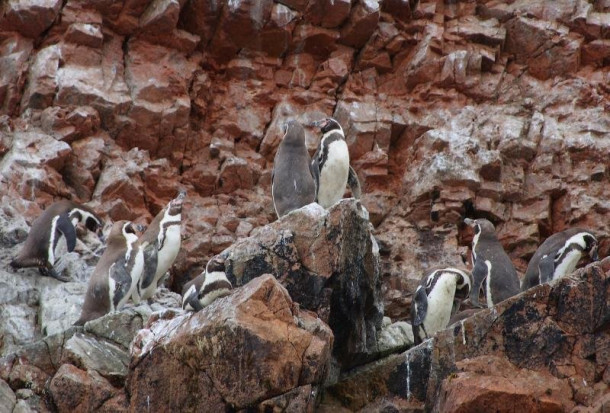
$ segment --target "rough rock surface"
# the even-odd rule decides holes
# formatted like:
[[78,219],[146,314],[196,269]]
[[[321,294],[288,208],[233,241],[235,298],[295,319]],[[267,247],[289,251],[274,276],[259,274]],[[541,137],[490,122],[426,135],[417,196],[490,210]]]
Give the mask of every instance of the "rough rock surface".
[[[245,247],[249,236],[270,236],[264,246],[286,241],[286,259],[270,251],[259,254],[261,267],[271,263],[293,299],[332,325],[337,346],[358,353],[353,356],[334,349],[346,368],[409,346],[408,315],[413,291],[423,271],[435,265],[465,264],[472,235],[462,224],[463,216],[488,218],[497,226],[499,238],[521,275],[538,245],[549,235],[573,226],[590,227],[599,237],[601,258],[610,254],[610,122],[610,7],[605,0],[442,1],[358,0],[172,1],[6,0],[0,8],[0,356],[0,396],[21,410],[94,409],[119,412],[129,407],[130,395],[121,385],[124,375],[103,377],[116,391],[107,398],[109,387],[92,372],[65,367],[66,380],[54,380],[57,394],[79,393],[85,396],[54,405],[39,388],[62,366],[63,343],[77,336],[68,328],[79,309],[84,284],[104,247],[86,234],[61,264],[74,282],[63,285],[32,270],[4,271],[36,216],[56,199],[68,198],[87,203],[109,220],[130,219],[146,225],[179,188],[186,188],[182,247],[166,285],[175,292],[202,271],[210,257],[238,244]],[[359,263],[336,255],[332,263],[309,268],[313,251],[306,244],[316,229],[294,224],[284,230],[264,226],[275,220],[270,195],[272,161],[285,119],[296,118],[306,125],[306,143],[313,154],[320,137],[309,122],[332,114],[345,128],[352,163],[363,187],[362,205],[368,209],[375,239],[349,239],[350,227],[341,234],[319,232],[356,250],[378,244],[380,268],[371,272]],[[580,363],[578,368],[561,370],[574,390],[571,397],[539,408],[602,406],[604,388],[579,385],[589,362]],[[473,364],[461,364],[465,374],[456,383],[480,384],[479,369],[500,382],[514,371],[500,351]],[[260,402],[260,409],[308,410],[317,385],[304,384]],[[345,284],[336,269],[352,271],[360,282],[371,274],[382,293],[365,294],[371,301],[336,308],[342,293],[365,292],[368,287]],[[126,349],[141,316],[130,316],[130,329],[118,338],[108,337],[116,325],[78,333]],[[11,367],[28,346],[45,350],[30,370],[20,368],[10,380]],[[422,406],[395,393],[368,405],[373,410]],[[337,329],[339,317],[355,309],[365,312],[352,337]],[[493,407],[475,404],[486,397],[466,399],[446,384],[446,406]],[[178,305],[165,290],[144,313]],[[518,367],[562,379],[557,374],[517,363]],[[582,342],[574,351],[588,356],[591,345]],[[30,373],[37,383],[34,388],[21,387]],[[313,282],[305,286],[293,283],[297,276]],[[518,385],[509,394],[525,400]],[[519,319],[520,328],[527,329],[529,319]],[[485,362],[503,372],[485,371]],[[381,324],[383,314],[395,322]]]
[[[153,322],[137,334],[132,346],[132,362],[128,388],[131,398],[130,409],[141,410],[151,405],[160,410],[208,410],[221,411],[227,408],[243,409],[264,400],[282,395],[302,386],[320,387],[328,375],[333,338],[331,330],[314,315],[295,306],[288,293],[272,275],[262,275],[227,297],[219,299],[199,312],[182,315],[171,314]],[[316,399],[307,395],[303,405],[310,411]]]

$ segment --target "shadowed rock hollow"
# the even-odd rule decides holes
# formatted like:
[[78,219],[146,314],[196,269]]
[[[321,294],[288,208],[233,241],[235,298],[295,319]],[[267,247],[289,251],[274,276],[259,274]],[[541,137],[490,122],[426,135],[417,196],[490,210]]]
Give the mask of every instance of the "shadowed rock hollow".
[[[280,367],[292,370],[265,383],[247,400],[227,393],[220,383],[237,379],[191,364],[188,378],[174,378],[191,391],[207,392],[213,405],[307,412],[325,395],[319,409],[437,409],[443,411],[487,410],[512,406],[517,410],[598,408],[608,402],[607,337],[607,280],[586,288],[596,279],[608,280],[607,262],[588,267],[579,277],[538,288],[465,321],[467,340],[497,318],[480,349],[462,348],[460,332],[453,328],[407,353],[410,332],[406,325],[413,291],[424,270],[436,265],[464,265],[472,235],[462,225],[463,216],[487,218],[494,223],[500,240],[521,276],[538,245],[549,235],[576,225],[593,230],[600,241],[600,257],[609,256],[610,142],[610,6],[604,0],[512,1],[285,0],[281,1],[74,1],[44,0],[33,3],[8,0],[0,7],[0,355],[0,405],[42,411],[122,411],[145,402],[137,377],[153,380],[154,363],[192,363],[190,357],[162,361],[145,355],[137,364],[128,347],[135,334],[184,317],[176,314],[182,284],[199,274],[212,254],[227,253],[231,280],[243,298],[263,274],[273,274],[284,287],[270,281],[283,309],[276,322],[323,345],[307,378],[292,371],[305,362],[296,355]],[[73,282],[61,284],[32,270],[8,272],[6,266],[24,240],[33,220],[53,201],[64,197],[89,204],[108,220],[127,219],[146,224],[175,195],[178,187],[186,187],[182,248],[166,284],[151,304],[132,308],[76,330],[69,327],[79,314],[87,280],[104,246],[90,234],[81,233],[76,249],[60,263]],[[353,166],[359,176],[371,226],[359,216],[360,205],[348,201],[326,212],[311,207],[276,224],[270,197],[272,162],[285,119],[295,118],[305,124],[332,115],[344,126]],[[597,322],[592,328],[574,308],[593,305]],[[312,154],[319,142],[318,132],[306,125],[306,142]],[[378,367],[392,376],[368,380],[369,371]],[[454,355],[442,362],[445,350]]]

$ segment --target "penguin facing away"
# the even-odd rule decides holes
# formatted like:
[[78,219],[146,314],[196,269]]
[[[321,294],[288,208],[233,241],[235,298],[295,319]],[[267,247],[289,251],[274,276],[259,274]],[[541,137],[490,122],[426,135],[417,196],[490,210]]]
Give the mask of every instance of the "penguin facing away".
[[453,313],[454,301],[457,298],[465,299],[469,295],[471,288],[471,276],[467,271],[450,267],[446,267],[427,270],[415,292],[411,307],[411,319],[415,344],[418,344],[434,335],[438,331],[446,328]]
[[480,307],[479,298],[480,289],[484,287],[486,294],[487,306],[491,307],[500,302],[519,293],[520,288],[518,276],[513,264],[495,235],[495,227],[491,222],[485,219],[471,219],[467,218],[463,221],[474,229],[474,236],[472,242],[472,260],[473,268],[472,272],[473,284],[470,293],[470,300],[473,306]]
[[170,201],[165,208],[158,213],[139,240],[144,256],[144,269],[139,282],[133,293],[133,301],[137,304],[142,300],[146,300],[153,296],[157,288],[159,281],[175,261],[181,246],[181,217],[183,202],[187,191],[181,190],[176,198]]
[[144,264],[143,252],[138,241],[138,237],[132,223],[128,221],[118,221],[113,224],[108,237],[106,249],[97,264],[89,281],[80,318],[73,325],[83,325],[88,321],[98,318],[108,313],[120,310],[131,296],[140,278]]
[[191,311],[198,311],[212,303],[216,299],[230,294],[232,286],[226,277],[225,266],[225,259],[221,256],[214,256],[208,263],[204,272],[191,281],[186,284],[183,289],[183,301],[182,306],[184,310]]
[[33,267],[38,267],[40,273],[45,276],[51,276],[61,281],[68,281],[70,279],[61,275],[53,268],[57,260],[56,249],[61,237],[65,238],[68,253],[72,252],[76,245],[76,225],[81,222],[88,230],[97,232],[99,237],[104,223],[99,216],[87,206],[81,205],[69,200],[62,200],[54,203],[44,210],[38,218],[34,220],[25,242],[20,251],[10,264],[14,269]]
[[594,262],[598,260],[597,250],[598,244],[597,240],[594,234],[582,228],[573,228],[552,235],[543,242],[536,251],[530,260],[521,287],[522,292],[534,286],[560,278],[573,272],[580,259],[587,253]]
[[329,208],[339,201],[343,196],[348,183],[355,199],[360,199],[361,195],[361,187],[356,173],[350,165],[349,151],[345,138],[344,132],[340,124],[334,118],[326,118],[314,123],[315,126],[319,127],[323,135],[317,150],[314,155],[312,163],[318,171],[317,196],[316,200],[323,208]]
[[296,121],[290,121],[285,128],[285,134],[275,155],[272,173],[272,194],[273,202],[276,213],[279,218],[292,211],[314,202],[316,195],[316,184],[315,171],[310,161],[310,157],[305,144],[305,134],[302,125]]

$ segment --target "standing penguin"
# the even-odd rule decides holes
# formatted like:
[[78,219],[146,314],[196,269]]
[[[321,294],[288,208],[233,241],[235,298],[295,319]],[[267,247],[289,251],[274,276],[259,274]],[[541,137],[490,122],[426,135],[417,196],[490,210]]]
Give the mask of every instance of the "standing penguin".
[[472,242],[473,286],[470,292],[470,302],[476,307],[480,307],[479,300],[479,294],[485,280],[487,306],[491,307],[504,300],[515,295],[519,292],[519,279],[513,264],[495,235],[495,227],[491,222],[485,219],[471,219],[467,218],[463,221],[474,229],[474,237]]
[[289,212],[314,202],[316,195],[316,183],[315,170],[311,164],[310,157],[305,144],[305,134],[302,125],[296,121],[290,121],[286,127],[284,136],[275,156],[272,174],[272,196],[274,206],[278,219]]
[[183,201],[186,195],[186,191],[181,190],[176,198],[170,201],[165,208],[158,213],[139,240],[144,252],[144,270],[137,287],[134,291],[133,301],[137,304],[142,300],[146,300],[151,297],[155,293],[159,281],[172,265],[176,258],[181,245],[181,216]]
[[536,285],[554,280],[569,274],[573,272],[580,259],[587,253],[593,261],[598,261],[597,250],[598,243],[595,236],[589,231],[579,228],[573,228],[555,234],[546,239],[540,246],[530,260],[528,267],[521,286],[521,291],[524,291]]
[[360,184],[356,173],[350,165],[349,151],[341,125],[334,118],[326,118],[315,123],[321,130],[323,134],[319,145],[312,162],[315,168],[318,170],[317,201],[322,207],[327,208],[331,207],[341,199],[345,191],[346,186],[348,183],[355,199],[360,199],[361,193]]
[[41,274],[47,276],[51,276],[61,281],[69,281],[69,278],[60,275],[54,268],[57,259],[56,254],[56,248],[61,237],[65,238],[68,253],[72,252],[76,245],[76,226],[79,222],[85,225],[87,229],[98,232],[100,236],[103,223],[100,217],[88,207],[68,200],[61,200],[50,205],[32,224],[30,231],[22,248],[15,258],[9,264],[14,268],[38,267]]
[[143,252],[138,241],[138,237],[132,223],[128,221],[117,221],[112,227],[108,237],[106,249],[95,268],[89,281],[80,318],[74,325],[83,325],[88,321],[98,318],[110,312],[120,310],[131,295],[138,282],[143,270],[144,261]]
[[414,294],[411,310],[411,318],[415,345],[420,343],[448,325],[449,320],[453,313],[455,297],[465,299],[469,295],[471,288],[471,277],[468,272],[455,268],[447,267],[428,270],[424,275]]
[[182,306],[184,310],[199,311],[210,304],[218,298],[225,296],[229,294],[232,286],[226,277],[225,268],[225,259],[221,256],[214,256],[208,263],[204,272],[185,285],[183,289],[183,302]]

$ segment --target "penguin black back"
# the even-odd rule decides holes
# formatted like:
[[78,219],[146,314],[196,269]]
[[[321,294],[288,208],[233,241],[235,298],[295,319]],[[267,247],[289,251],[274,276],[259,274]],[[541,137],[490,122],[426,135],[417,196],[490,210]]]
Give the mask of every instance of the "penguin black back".
[[479,219],[473,220],[468,218],[463,221],[474,228],[474,235],[472,244],[473,284],[470,294],[470,300],[473,305],[479,306],[479,293],[485,281],[485,286],[488,308],[516,294],[520,291],[519,279],[513,264],[497,238],[494,225],[486,219]]

